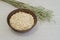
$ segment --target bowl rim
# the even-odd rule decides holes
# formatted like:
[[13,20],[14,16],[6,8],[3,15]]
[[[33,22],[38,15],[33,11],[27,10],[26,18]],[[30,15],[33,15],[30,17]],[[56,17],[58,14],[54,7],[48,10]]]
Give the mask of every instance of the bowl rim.
[[[12,13],[11,11],[7,17],[7,22],[10,28],[11,27],[14,31],[21,32],[26,32],[30,30],[36,25],[37,21],[37,17],[36,16],[31,10],[27,9],[16,9],[12,11]],[[19,11],[24,12],[25,12],[32,15],[34,19],[34,24],[30,29],[26,30],[22,30],[22,31],[14,29],[11,25],[9,19],[10,21],[11,16],[12,16],[16,13],[21,12]]]

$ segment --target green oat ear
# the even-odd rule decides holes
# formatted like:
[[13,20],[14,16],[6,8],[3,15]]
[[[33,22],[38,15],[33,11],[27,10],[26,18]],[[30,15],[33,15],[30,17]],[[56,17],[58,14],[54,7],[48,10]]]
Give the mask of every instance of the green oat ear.
[[28,9],[34,12],[37,17],[37,19],[43,21],[47,20],[50,21],[52,17],[52,13],[54,13],[50,10],[46,9],[43,7],[42,6],[38,7],[34,7],[28,4],[16,1],[17,0],[1,0],[3,1],[14,6],[14,7],[19,8]]

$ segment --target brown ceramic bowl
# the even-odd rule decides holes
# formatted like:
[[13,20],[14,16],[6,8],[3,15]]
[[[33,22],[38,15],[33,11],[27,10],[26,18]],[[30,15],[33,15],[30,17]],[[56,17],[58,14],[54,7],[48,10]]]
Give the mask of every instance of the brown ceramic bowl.
[[[8,25],[15,31],[20,32],[26,32],[30,30],[35,26],[37,22],[37,18],[35,14],[31,11],[27,9],[17,9],[15,10],[14,10],[8,15],[7,20]],[[22,30],[22,31],[14,29],[11,25],[9,19],[10,21],[11,16],[18,12],[21,12],[19,11],[24,12],[25,12],[32,15],[34,19],[34,24],[30,29],[26,30]]]

